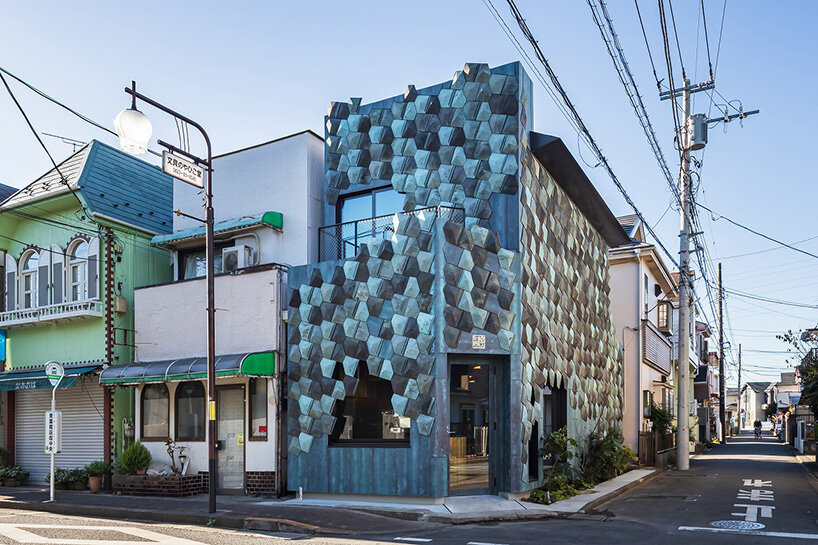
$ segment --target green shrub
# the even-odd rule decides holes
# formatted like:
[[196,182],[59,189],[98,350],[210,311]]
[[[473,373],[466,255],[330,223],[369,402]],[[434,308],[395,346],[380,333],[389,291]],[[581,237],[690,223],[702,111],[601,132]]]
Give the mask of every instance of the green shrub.
[[[66,469],[62,468],[56,468],[55,473],[56,477],[55,484],[62,484],[77,481],[83,481],[87,479],[87,474],[83,468]],[[50,472],[45,478],[45,483],[50,483]]]
[[150,464],[152,457],[149,451],[141,442],[137,441],[122,452],[116,467],[116,473],[123,475],[134,475],[139,471],[145,469]]
[[0,467],[8,467],[12,465],[12,456],[10,452],[6,449],[0,446]]
[[651,408],[650,416],[650,420],[652,423],[652,431],[658,434],[664,434],[668,433],[672,430],[673,416],[671,411],[654,404]]
[[621,474],[637,461],[637,456],[623,441],[621,434],[614,430],[609,430],[602,435],[592,433],[589,438],[588,449],[582,457],[582,477],[585,481],[597,483],[613,478]]
[[111,464],[103,461],[95,461],[85,466],[85,471],[88,476],[103,476],[108,473],[111,469]]
[[0,468],[0,479],[12,479],[22,481],[28,478],[30,474],[29,472],[24,470],[19,466],[14,466],[12,467],[4,467]]

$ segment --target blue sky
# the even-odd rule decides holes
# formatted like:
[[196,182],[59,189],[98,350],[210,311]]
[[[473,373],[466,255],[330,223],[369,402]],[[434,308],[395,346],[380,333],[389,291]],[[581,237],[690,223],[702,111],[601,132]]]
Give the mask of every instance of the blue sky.
[[[0,65],[107,126],[128,101],[121,89],[134,78],[142,91],[200,121],[208,129],[218,154],[308,128],[320,133],[328,102],[360,95],[366,102],[398,94],[409,84],[423,86],[446,80],[467,61],[500,65],[520,57],[481,0],[393,2],[376,1],[254,2],[14,2],[0,1]],[[814,103],[818,72],[810,56],[818,44],[814,28],[818,5],[805,0],[782,3],[730,0],[727,7],[717,78],[720,94],[763,112],[743,122],[713,128],[704,157],[699,200],[714,210],[779,239],[791,242],[818,235],[812,158],[818,116]],[[518,4],[551,64],[624,185],[670,249],[678,249],[678,213],[668,209],[671,197],[615,73],[585,2],[518,0]],[[815,259],[783,248],[743,257],[731,256],[773,248],[773,244],[702,213],[710,254],[724,258],[725,284],[730,288],[791,301],[818,305]],[[816,325],[817,310],[774,305],[732,296],[727,299],[733,346],[744,344],[744,380],[770,380],[785,366],[784,355],[759,352],[783,349],[774,332]],[[617,0],[608,6],[673,172],[679,167],[672,149],[671,106],[659,100],[633,2]],[[7,96],[0,92],[0,182],[23,186],[50,166]],[[114,138],[80,121],[13,83],[14,89],[38,130],[82,140],[97,138],[115,145]],[[697,2],[677,2],[674,6],[685,65],[689,77],[706,78],[706,55]],[[577,136],[542,88],[535,86],[535,129],[562,137],[577,155]],[[656,2],[639,1],[660,78],[665,74]],[[601,168],[585,168],[616,215],[631,211]],[[719,33],[722,0],[705,1],[713,58]],[[146,110],[154,122],[154,136],[174,141],[176,128],[168,119]],[[54,139],[45,139],[55,157],[66,156],[72,148]],[[710,101],[703,92],[697,96],[693,111],[707,113]],[[818,254],[817,239],[798,246]],[[493,1],[511,25],[505,1]],[[592,166],[591,153],[583,147],[582,155]]]

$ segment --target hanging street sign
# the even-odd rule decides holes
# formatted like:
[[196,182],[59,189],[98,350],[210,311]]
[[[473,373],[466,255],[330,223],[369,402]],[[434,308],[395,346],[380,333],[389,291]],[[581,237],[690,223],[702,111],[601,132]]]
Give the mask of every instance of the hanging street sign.
[[61,452],[61,441],[62,415],[61,411],[47,411],[45,414],[45,454],[52,454]]
[[163,150],[162,159],[162,171],[167,174],[182,181],[199,188],[204,188],[204,169],[193,163],[169,152]]
[[53,361],[46,363],[45,374],[52,386],[56,386],[62,379],[64,375],[64,368],[60,363]]

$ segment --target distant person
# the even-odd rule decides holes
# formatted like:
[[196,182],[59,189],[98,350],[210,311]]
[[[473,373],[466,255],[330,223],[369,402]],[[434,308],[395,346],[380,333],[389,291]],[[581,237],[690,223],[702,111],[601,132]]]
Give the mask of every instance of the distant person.
[[755,420],[753,425],[755,438],[761,438],[761,433],[762,429],[761,427],[761,423],[759,420]]

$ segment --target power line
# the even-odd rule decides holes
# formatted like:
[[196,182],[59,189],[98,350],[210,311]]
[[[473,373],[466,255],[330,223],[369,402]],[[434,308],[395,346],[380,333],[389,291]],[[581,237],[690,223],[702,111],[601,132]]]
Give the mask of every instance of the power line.
[[798,248],[762,233],[744,225],[728,217],[713,211],[713,210],[698,202],[694,202],[695,205],[706,210],[715,216],[719,216],[714,219],[724,219],[730,223],[740,228],[792,250],[814,258],[818,260],[818,255],[806,251]]
[[[680,42],[678,35],[676,22],[672,4],[672,0],[667,0],[669,7],[671,16],[671,20],[673,28],[676,44],[678,54],[682,71],[682,75],[683,79],[686,79],[686,73],[682,56]],[[660,3],[663,7],[664,0],[659,0]],[[672,83],[671,88],[672,90]]]
[[661,81],[658,76],[650,47],[646,33],[641,13],[638,2],[638,0],[634,0],[634,2],[638,17],[642,33],[647,51],[650,61],[654,77],[657,85],[657,89],[661,91]]
[[711,58],[709,40],[707,24],[706,17],[706,11],[704,3],[704,0],[700,0],[701,10],[705,37],[705,41],[708,60],[709,72],[710,80],[714,82],[714,73]]
[[[755,251],[737,254],[730,256],[720,257],[717,259],[722,261],[732,259],[750,256],[768,252],[782,249],[782,246],[777,246]],[[810,237],[801,240],[789,243],[793,245],[801,244],[813,240],[818,239],[818,235]]]
[[[0,71],[12,78],[28,88],[35,93],[84,121],[99,129],[104,131],[114,136],[118,136],[115,131],[95,121],[87,116],[68,106],[11,72],[0,66]],[[147,150],[155,156],[161,156],[161,154],[153,150]]]
[[56,162],[33,125],[28,116],[11,89],[3,74],[4,73],[0,73],[0,78],[11,98],[26,122],[28,126],[38,142],[49,158],[62,182],[68,189],[74,197],[83,211],[88,215],[87,209],[74,190],[71,186],[67,179],[60,170]]
[[782,300],[745,292],[728,288],[724,288],[724,292],[741,297],[774,304],[801,308],[818,309],[818,305],[815,305]]

